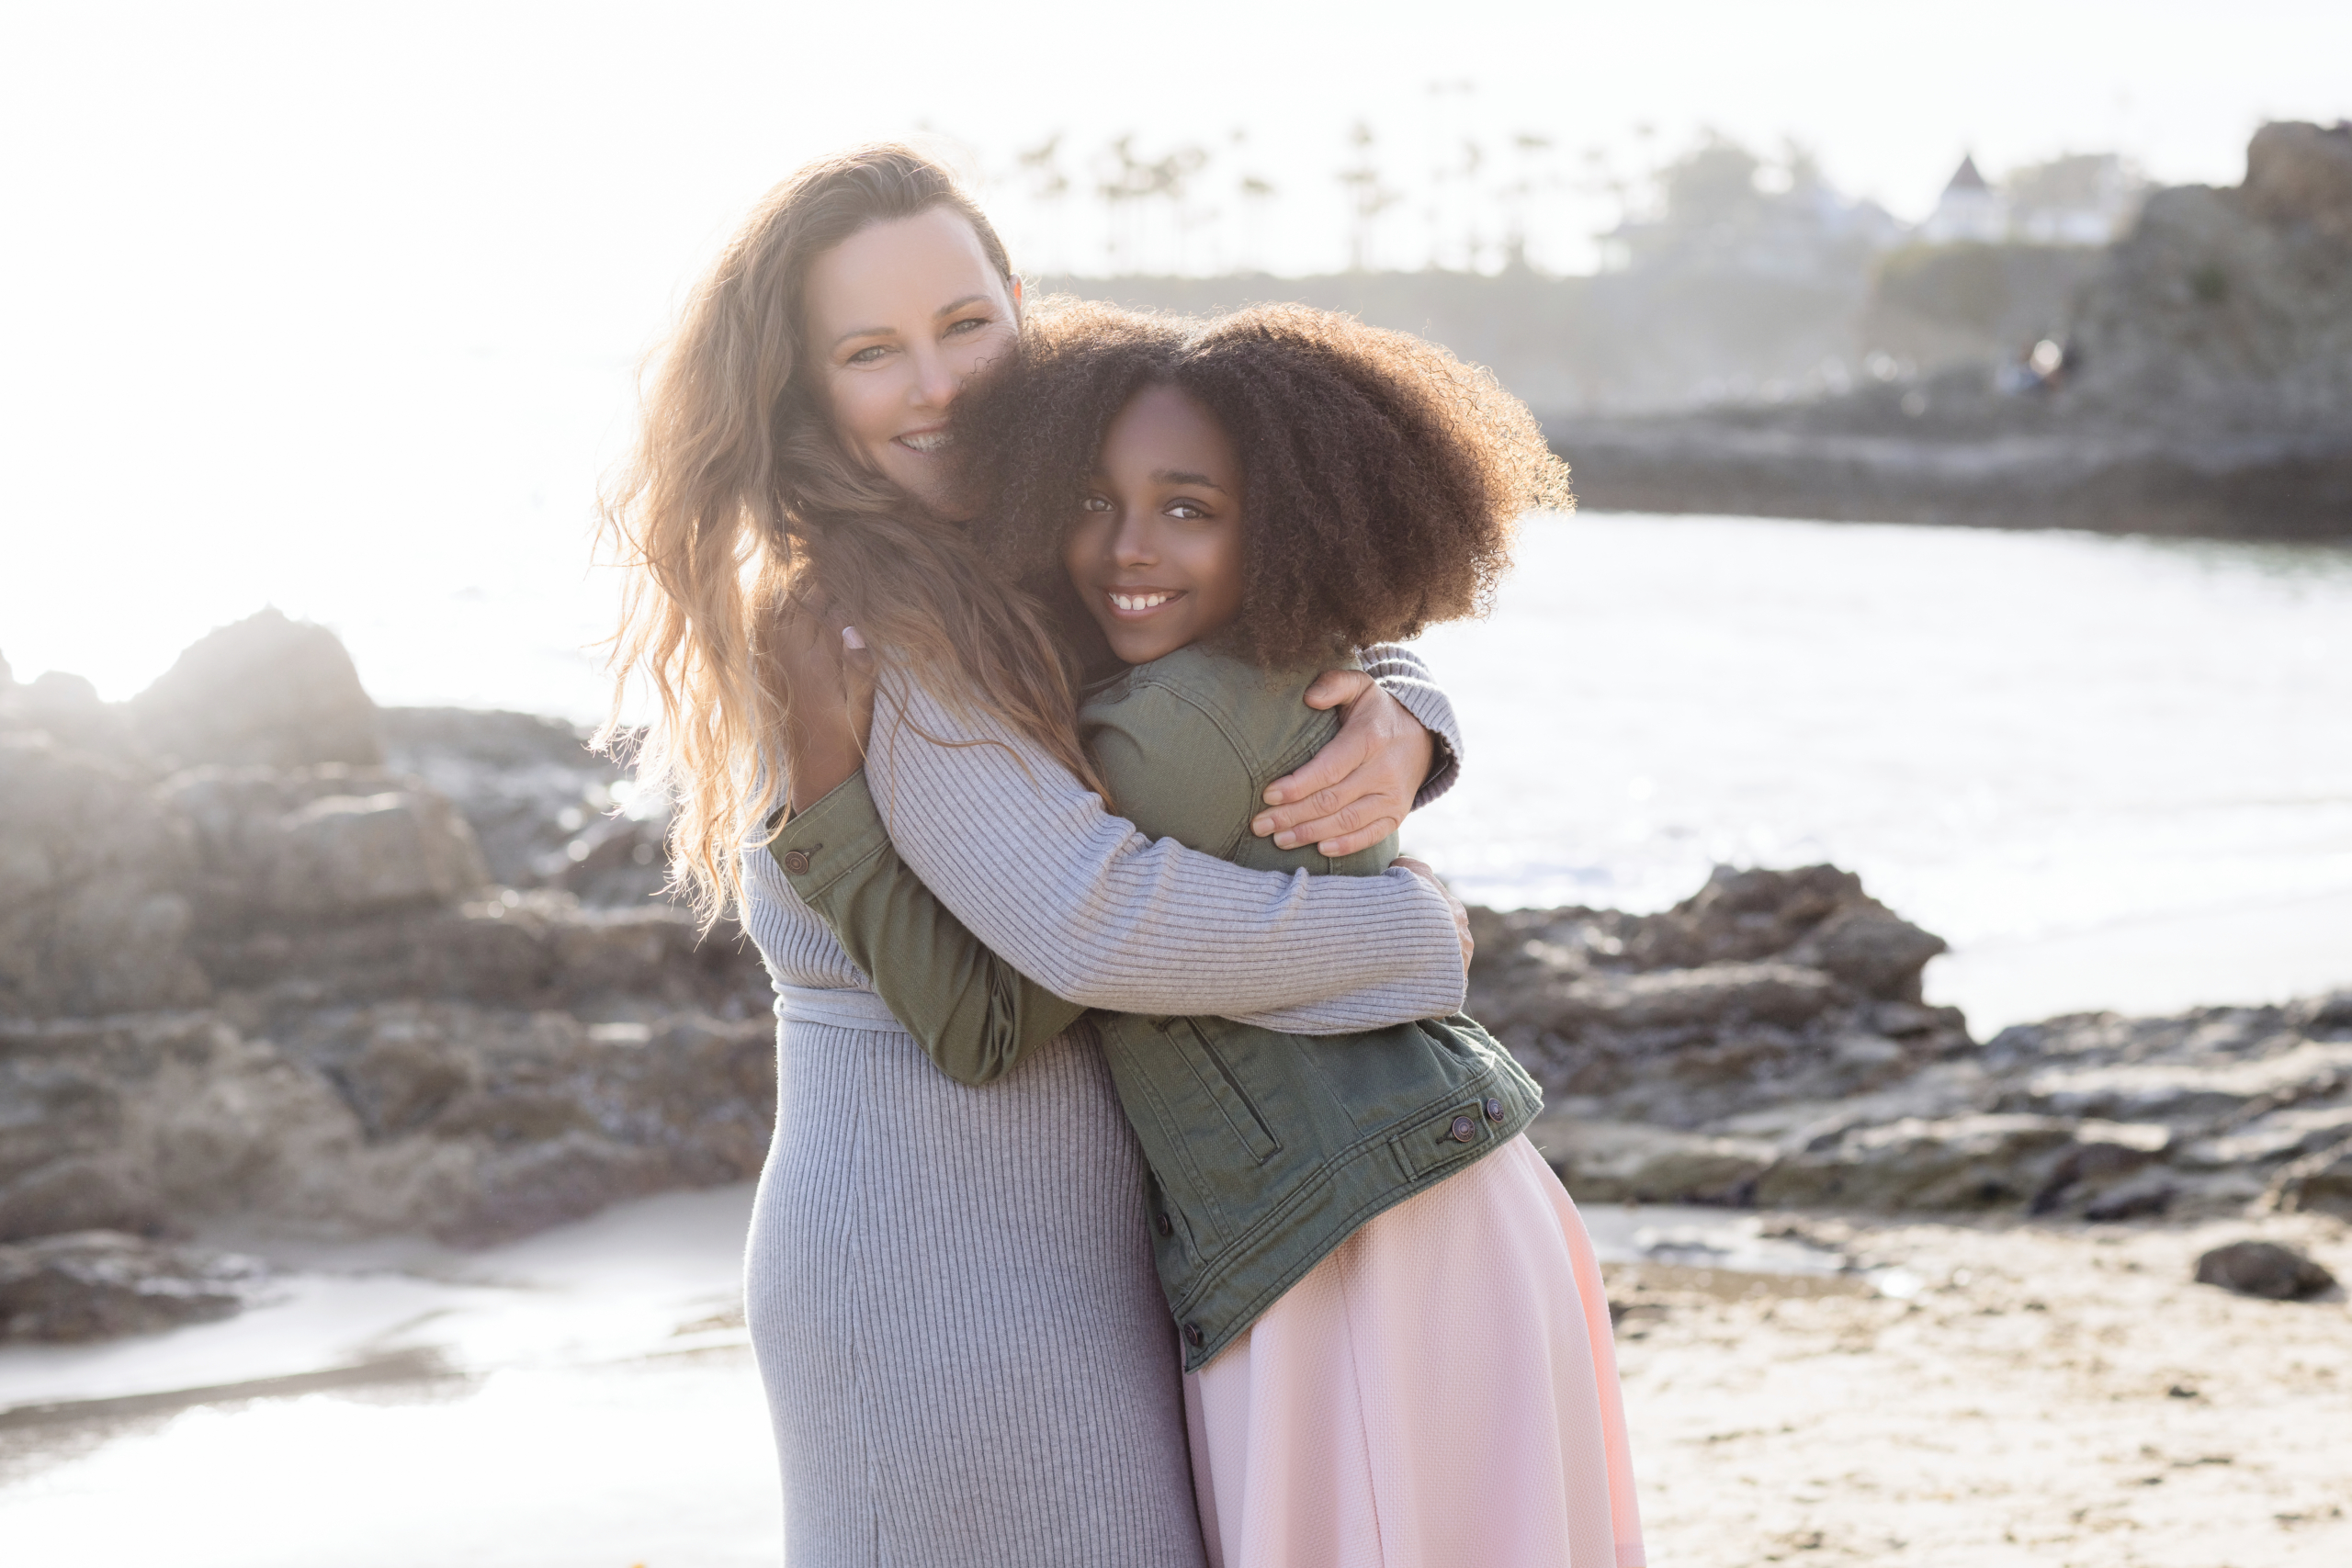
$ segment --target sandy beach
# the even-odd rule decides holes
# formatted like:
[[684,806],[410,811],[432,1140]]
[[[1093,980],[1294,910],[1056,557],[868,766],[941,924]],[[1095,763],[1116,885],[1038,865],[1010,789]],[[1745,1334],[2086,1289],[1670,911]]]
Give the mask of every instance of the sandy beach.
[[1669,1265],[1623,1263],[1609,1271],[1652,1562],[1681,1568],[1727,1568],[1763,1562],[1867,1562],[1895,1568],[2064,1564],[2070,1568],[2270,1568],[2352,1562],[2352,1321],[2341,1292],[2303,1303],[2251,1300],[2190,1282],[2200,1250],[2250,1235],[2300,1245],[2342,1277],[2352,1270],[2352,1234],[2339,1222],[2301,1216],[2178,1228],[1850,1222],[1815,1215],[1760,1218],[1761,1227],[1811,1237],[1889,1271],[1884,1292],[1850,1275],[1773,1280]]
[[[2341,1292],[2304,1303],[2248,1300],[2189,1282],[2200,1250],[2250,1234],[2291,1242],[2352,1276],[2352,1226],[2307,1215],[2189,1227],[1905,1223],[1594,1204],[1589,1210],[1609,1279],[1652,1561],[1664,1568],[1851,1562],[1912,1568],[2030,1564],[2095,1568],[2298,1568],[2352,1560],[2352,1318]],[[764,1413],[730,1290],[747,1188],[648,1200],[489,1253],[311,1253],[279,1301],[238,1319],[107,1346],[0,1351],[0,1531],[25,1561],[197,1568],[395,1568],[435,1560],[491,1568],[720,1568],[776,1562],[779,1540]]]

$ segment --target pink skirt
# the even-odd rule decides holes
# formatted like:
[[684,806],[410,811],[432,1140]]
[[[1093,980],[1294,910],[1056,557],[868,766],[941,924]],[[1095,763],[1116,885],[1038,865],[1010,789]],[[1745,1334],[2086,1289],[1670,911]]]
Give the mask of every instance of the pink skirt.
[[1645,1561],[1606,1299],[1591,1243],[1572,1201],[1524,1136],[1372,1220],[1280,1298],[1250,1331],[1185,1382],[1195,1485],[1212,1568],[1640,1568]]

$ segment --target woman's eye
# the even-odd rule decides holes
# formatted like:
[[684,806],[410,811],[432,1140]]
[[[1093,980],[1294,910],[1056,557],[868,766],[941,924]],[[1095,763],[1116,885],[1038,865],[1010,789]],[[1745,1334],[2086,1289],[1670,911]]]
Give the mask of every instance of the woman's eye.
[[886,344],[873,344],[860,349],[849,355],[845,363],[852,365],[862,365],[875,363],[888,352]]
[[964,333],[970,330],[981,328],[991,324],[990,318],[965,318],[951,323],[946,330],[948,334],[953,335]]

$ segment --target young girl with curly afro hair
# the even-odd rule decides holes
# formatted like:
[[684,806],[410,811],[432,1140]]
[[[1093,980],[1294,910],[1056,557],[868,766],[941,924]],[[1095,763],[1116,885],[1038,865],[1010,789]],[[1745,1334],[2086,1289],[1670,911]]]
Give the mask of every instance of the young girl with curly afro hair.
[[[903,881],[889,899],[811,898],[904,1024],[954,1077],[987,1083],[1029,1046],[1081,1019],[1097,1039],[1150,1172],[1154,1258],[1177,1335],[1206,1556],[1223,1568],[1634,1568],[1644,1561],[1605,1296],[1590,1241],[1566,1193],[1524,1134],[1541,1092],[1495,1041],[1465,1016],[1319,1036],[1283,1018],[1145,1018],[1061,1004],[988,954],[953,921],[920,915]],[[982,556],[1056,606],[1090,654],[1077,730],[1116,807],[1143,831],[1261,870],[1376,875],[1397,859],[1396,837],[1345,856],[1251,831],[1266,787],[1329,738],[1338,720],[1300,700],[1313,675],[1361,649],[1487,608],[1525,512],[1567,504],[1566,475],[1527,412],[1487,374],[1418,339],[1304,308],[1261,308],[1200,323],[1063,302],[1032,311],[1016,361],[962,394],[953,418]],[[1182,954],[1181,929],[1127,933],[1144,949]]]

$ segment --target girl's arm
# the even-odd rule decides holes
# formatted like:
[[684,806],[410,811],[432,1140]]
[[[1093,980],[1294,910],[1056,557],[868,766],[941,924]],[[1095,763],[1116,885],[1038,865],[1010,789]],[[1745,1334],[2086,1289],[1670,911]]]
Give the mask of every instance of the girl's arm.
[[1046,991],[993,953],[938,902],[901,861],[876,815],[862,772],[789,820],[770,849],[800,900],[826,924],[893,1014],[949,1077],[969,1085],[986,1084],[1008,1071],[1029,1051],[1064,1032],[1088,1010]]

